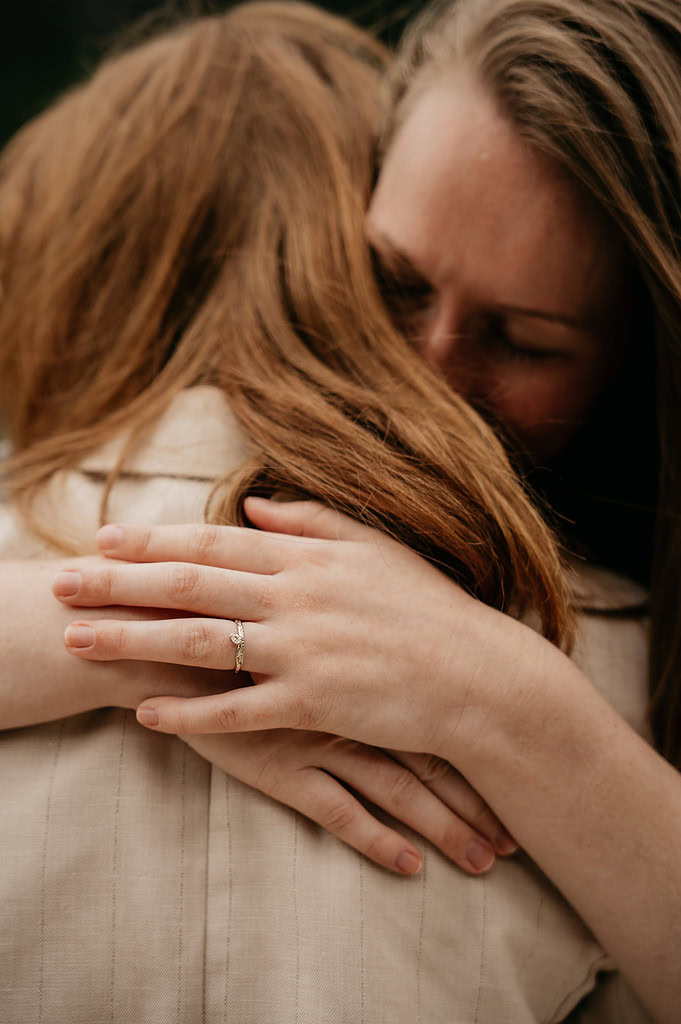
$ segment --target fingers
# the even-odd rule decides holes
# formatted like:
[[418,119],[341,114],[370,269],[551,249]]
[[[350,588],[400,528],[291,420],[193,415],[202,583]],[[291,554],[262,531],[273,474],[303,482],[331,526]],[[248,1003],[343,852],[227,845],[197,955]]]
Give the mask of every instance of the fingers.
[[272,604],[272,577],[209,567],[170,562],[159,565],[106,565],[102,567],[83,567],[58,573],[53,582],[53,594],[68,605],[98,607],[113,605],[179,609],[199,614],[252,621],[260,619]]
[[245,503],[245,510],[250,520],[262,530],[304,537],[334,540],[365,540],[370,528],[318,502],[309,501],[279,502],[249,496]]
[[347,742],[322,734],[272,730],[263,732],[245,733],[227,736],[207,735],[182,737],[193,749],[229,774],[301,813],[383,867],[402,874],[412,874],[420,869],[423,860],[417,848],[393,829],[377,820],[352,794],[321,768],[324,752],[328,746]]
[[461,774],[444,760],[433,755],[390,750],[389,754],[414,775],[442,805],[446,805],[460,819],[467,823],[473,831],[488,840],[496,853],[502,855],[508,855],[517,851],[518,845],[486,803]]
[[[69,624],[64,634],[64,640],[69,652],[85,659],[97,661],[127,660],[160,662],[209,669],[230,670],[235,669],[236,647],[231,637],[235,630],[235,624],[230,620],[198,618],[176,618],[150,621],[104,620],[83,620]],[[261,673],[270,671],[271,663],[269,649],[271,641],[270,632],[258,623],[248,622],[244,624],[245,637],[243,671]]]
[[495,849],[478,831],[455,813],[409,770],[380,751],[360,744],[343,743],[338,746],[334,757],[326,760],[323,766],[348,783],[361,794],[427,839],[462,869],[473,874],[480,874],[490,869],[495,859]]
[[277,728],[313,730],[323,729],[323,714],[315,708],[298,704],[285,684],[268,682],[214,696],[185,699],[164,696],[143,702],[137,709],[137,719],[141,724],[161,732],[182,734],[243,732]]
[[267,575],[280,571],[284,563],[284,551],[280,537],[256,530],[227,526],[184,524],[165,526],[108,525],[98,531],[97,542],[101,552],[109,557],[137,562],[188,562]]
[[310,767],[298,772],[294,787],[286,784],[270,794],[294,808],[379,865],[399,874],[414,874],[422,868],[422,858],[417,848],[394,830],[378,821],[361,803],[331,776],[316,768]]

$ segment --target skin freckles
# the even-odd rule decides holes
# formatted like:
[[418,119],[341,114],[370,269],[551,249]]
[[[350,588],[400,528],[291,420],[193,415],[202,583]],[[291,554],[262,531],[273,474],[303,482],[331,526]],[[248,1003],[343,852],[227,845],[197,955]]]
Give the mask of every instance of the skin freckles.
[[502,424],[536,461],[550,458],[569,441],[629,347],[634,274],[624,244],[576,187],[526,144],[484,91],[466,78],[434,84],[415,99],[389,148],[368,213],[368,234],[391,294],[400,297],[401,325],[455,389]]

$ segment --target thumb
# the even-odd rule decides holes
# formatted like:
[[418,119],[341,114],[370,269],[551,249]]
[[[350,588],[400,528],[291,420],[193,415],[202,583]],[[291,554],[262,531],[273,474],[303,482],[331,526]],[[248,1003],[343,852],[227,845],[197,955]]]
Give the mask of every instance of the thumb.
[[368,535],[374,531],[370,528],[316,501],[304,501],[282,502],[256,497],[248,497],[245,501],[245,512],[254,525],[263,530],[304,537],[333,540],[366,540]]

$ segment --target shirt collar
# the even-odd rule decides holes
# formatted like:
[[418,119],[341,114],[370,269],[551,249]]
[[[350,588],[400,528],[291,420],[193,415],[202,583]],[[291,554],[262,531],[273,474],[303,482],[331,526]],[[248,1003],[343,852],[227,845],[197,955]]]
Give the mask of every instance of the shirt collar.
[[[214,386],[200,385],[180,392],[174,397],[166,411],[152,427],[147,438],[125,461],[124,474],[150,476],[159,475],[207,480],[212,480],[235,468],[247,459],[250,452],[222,391]],[[115,466],[130,432],[125,432],[109,441],[84,459],[80,468],[89,473],[108,474]]]

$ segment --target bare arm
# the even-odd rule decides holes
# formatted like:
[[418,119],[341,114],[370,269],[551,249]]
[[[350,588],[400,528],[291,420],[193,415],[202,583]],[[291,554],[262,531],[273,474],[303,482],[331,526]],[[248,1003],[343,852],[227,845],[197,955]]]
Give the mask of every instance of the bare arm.
[[485,698],[469,713],[467,724],[452,735],[449,755],[507,823],[521,843],[565,895],[616,960],[635,991],[657,1020],[671,1024],[678,1019],[681,995],[681,776],[624,722],[570,661],[534,636],[523,637],[523,657],[512,680],[497,673],[498,686],[488,687]]

